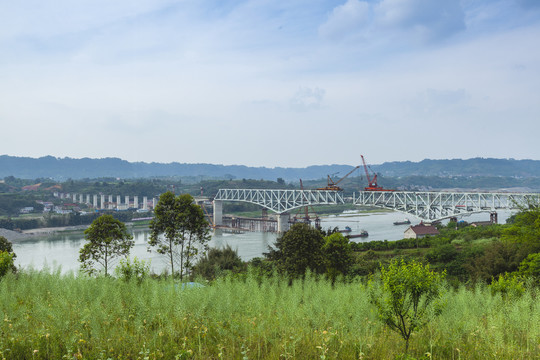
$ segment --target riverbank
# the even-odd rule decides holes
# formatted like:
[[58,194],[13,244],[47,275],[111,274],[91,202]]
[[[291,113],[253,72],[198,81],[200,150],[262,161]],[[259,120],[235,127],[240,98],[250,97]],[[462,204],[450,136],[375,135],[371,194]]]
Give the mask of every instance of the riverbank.
[[0,228],[0,236],[2,236],[11,242],[23,240],[31,236],[30,234],[27,234],[15,231],[2,228]]

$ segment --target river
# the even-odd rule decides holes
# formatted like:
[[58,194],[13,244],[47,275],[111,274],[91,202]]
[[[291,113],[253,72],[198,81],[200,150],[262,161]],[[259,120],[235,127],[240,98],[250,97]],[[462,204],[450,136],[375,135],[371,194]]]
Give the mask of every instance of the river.
[[[17,256],[15,260],[16,265],[26,269],[60,268],[62,272],[75,271],[79,268],[78,258],[79,252],[85,241],[83,232],[62,232],[51,235],[31,237],[20,241],[13,241],[13,249]],[[342,229],[348,226],[352,229],[352,234],[358,233],[362,230],[368,231],[369,236],[365,238],[356,238],[352,241],[395,240],[402,239],[404,231],[408,228],[408,225],[393,225],[394,221],[402,220],[406,217],[410,219],[413,225],[419,223],[420,219],[397,212],[376,212],[368,213],[347,212],[334,216],[321,217],[323,229],[338,227]],[[237,250],[242,259],[247,261],[255,257],[260,257],[277,240],[277,234],[273,233],[248,232],[237,234],[228,233],[221,230],[214,230],[209,246],[214,247],[221,247],[228,245]],[[131,252],[131,256],[151,262],[151,270],[157,274],[168,267],[165,257],[153,251],[147,252],[148,229],[140,228],[131,228],[130,230],[134,237],[135,245]],[[489,220],[489,213],[484,213],[463,217],[465,221]],[[511,212],[499,212],[499,222],[503,224]]]

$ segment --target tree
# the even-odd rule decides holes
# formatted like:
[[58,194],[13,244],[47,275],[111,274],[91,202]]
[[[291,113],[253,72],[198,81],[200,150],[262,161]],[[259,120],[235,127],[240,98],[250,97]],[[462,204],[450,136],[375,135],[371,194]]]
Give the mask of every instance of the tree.
[[13,260],[14,254],[9,252],[0,250],[0,278],[7,274],[10,271],[14,271],[14,268],[15,269]]
[[321,273],[325,270],[324,255],[322,249],[324,242],[324,238],[320,231],[303,223],[296,223],[280,237],[279,237],[273,247],[269,247],[269,252],[264,254],[268,259],[275,262],[278,269],[292,277],[296,277],[303,276],[308,269],[317,273]]
[[527,278],[527,277],[531,278],[535,280],[537,284],[540,284],[540,253],[532,253],[534,254],[529,254],[527,258],[522,261],[519,266],[519,270],[518,274],[523,277]]
[[3,236],[0,236],[0,251],[4,251],[9,253],[13,255],[13,258],[16,258],[16,256],[14,252],[13,251],[12,243]]
[[511,226],[503,231],[502,239],[509,242],[526,244],[530,248],[531,252],[536,252],[540,251],[540,208],[536,207],[532,207],[529,209],[523,210],[516,214]]
[[[185,271],[190,269],[192,265],[192,258],[198,255],[199,248],[203,246],[203,251],[206,251],[206,245],[210,238],[208,223],[205,218],[201,207],[193,203],[193,197],[188,194],[184,194],[177,196],[169,191],[162,194],[154,211],[154,219],[151,220],[150,225],[151,234],[148,242],[150,246],[155,248],[158,253],[167,255],[171,268],[171,276],[175,276],[175,263],[179,264],[179,270],[181,281],[183,277]],[[165,237],[161,237],[162,233]]]
[[2,255],[2,261],[3,267],[7,266],[12,272],[16,272],[16,268],[14,264],[14,259],[17,257],[13,250],[12,243],[4,237],[0,235],[0,252],[6,253]]
[[325,243],[322,248],[325,257],[326,273],[334,285],[337,276],[342,275],[348,275],[353,264],[352,249],[348,238],[347,238],[340,233],[336,232],[325,238]]
[[210,248],[206,255],[198,261],[198,262],[194,267],[194,275],[197,276],[199,275],[208,280],[212,280],[224,273],[238,273],[246,269],[246,265],[239,256],[237,251],[232,248],[228,245],[222,249],[216,248]]
[[91,274],[97,271],[96,266],[102,265],[105,275],[108,275],[108,271],[112,263],[119,257],[128,256],[131,249],[134,245],[133,237],[128,232],[125,224],[120,221],[115,219],[112,215],[104,214],[93,221],[89,228],[84,231],[87,242],[80,251],[79,261],[81,262],[81,268],[86,272]]
[[441,308],[437,301],[439,299],[445,273],[440,274],[429,270],[429,265],[423,265],[415,261],[406,262],[402,259],[392,261],[387,268],[381,267],[382,290],[372,279],[370,283],[370,301],[377,307],[381,321],[391,329],[399,333],[405,341],[405,352],[407,352],[410,338],[413,331],[417,331],[427,323],[426,318],[429,310],[433,308],[436,314],[440,314]]

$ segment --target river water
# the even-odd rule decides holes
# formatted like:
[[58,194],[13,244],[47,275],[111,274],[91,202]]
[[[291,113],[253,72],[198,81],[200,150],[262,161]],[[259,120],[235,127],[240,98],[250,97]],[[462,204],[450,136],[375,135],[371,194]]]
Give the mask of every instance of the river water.
[[[47,267],[52,268],[60,267],[62,272],[75,271],[79,268],[78,258],[80,250],[85,242],[83,232],[69,232],[43,236],[37,236],[19,241],[13,242],[13,249],[17,256],[15,264],[23,268],[43,269]],[[343,230],[348,225],[352,230],[351,234],[355,234],[363,230],[368,231],[369,236],[365,238],[355,238],[351,240],[358,242],[380,240],[398,240],[403,238],[403,234],[409,225],[393,225],[394,221],[403,220],[406,216],[413,225],[418,224],[421,220],[398,212],[380,212],[368,213],[346,212],[340,215],[321,217],[323,229],[338,227]],[[214,231],[209,246],[214,247],[221,247],[228,245],[237,250],[242,259],[246,261],[256,257],[260,257],[277,240],[277,234],[273,233],[248,232],[236,234],[228,233],[218,229]],[[149,235],[148,229],[132,228],[130,232],[134,235],[135,245],[131,252],[131,256],[151,262],[151,271],[159,273],[169,267],[164,256],[156,253],[147,251],[147,243]],[[489,213],[484,213],[462,218],[466,221],[489,221]],[[503,224],[510,213],[499,212],[499,222]]]

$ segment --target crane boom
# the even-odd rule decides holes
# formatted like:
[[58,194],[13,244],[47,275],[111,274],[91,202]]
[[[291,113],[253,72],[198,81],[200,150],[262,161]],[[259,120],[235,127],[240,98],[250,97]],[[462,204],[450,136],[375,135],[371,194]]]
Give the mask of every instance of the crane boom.
[[373,177],[369,176],[368,166],[365,161],[365,160],[362,154],[361,157],[367,180],[368,180],[368,186],[363,189],[366,191],[393,191],[395,190],[391,190],[383,189],[383,187],[382,186],[378,186],[377,181],[377,175],[374,171],[373,173]]
[[362,154],[361,157],[367,180],[368,180],[368,187],[365,188],[365,190],[368,190],[368,188],[377,188],[377,174],[374,173],[373,177],[371,177],[368,170],[368,166],[367,166],[364,158]]
[[318,188],[315,190],[325,190],[336,191],[340,191],[344,190],[341,187],[337,186],[340,182],[346,178],[353,172],[361,166],[357,166],[353,169],[343,177],[336,182],[330,177],[330,175],[327,176],[327,186],[323,188]]

